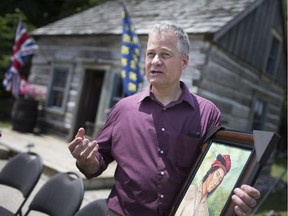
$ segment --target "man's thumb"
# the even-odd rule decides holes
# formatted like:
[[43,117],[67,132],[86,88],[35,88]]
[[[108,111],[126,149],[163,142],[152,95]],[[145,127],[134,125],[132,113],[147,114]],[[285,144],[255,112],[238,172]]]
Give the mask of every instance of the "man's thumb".
[[81,127],[81,129],[80,127],[75,137],[78,138],[76,137],[81,137],[83,140],[85,133],[85,129]]

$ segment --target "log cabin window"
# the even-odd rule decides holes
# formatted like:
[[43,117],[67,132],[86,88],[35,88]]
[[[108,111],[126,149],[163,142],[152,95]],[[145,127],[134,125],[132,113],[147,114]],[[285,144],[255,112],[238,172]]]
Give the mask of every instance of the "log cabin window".
[[49,93],[48,102],[48,107],[54,108],[56,109],[63,110],[64,108],[66,85],[67,87],[68,81],[69,67],[54,67],[53,69],[52,76],[52,80]]
[[252,131],[253,130],[262,130],[264,126],[264,122],[266,113],[266,102],[260,99],[256,98],[254,106],[253,115]]
[[280,46],[281,44],[279,40],[274,36],[272,36],[272,41],[268,58],[266,68],[266,73],[272,76],[273,76],[276,68],[279,57]]
[[120,100],[125,97],[124,89],[123,86],[122,79],[120,74],[116,73],[114,76],[112,92],[111,99],[109,107],[111,108],[113,106]]

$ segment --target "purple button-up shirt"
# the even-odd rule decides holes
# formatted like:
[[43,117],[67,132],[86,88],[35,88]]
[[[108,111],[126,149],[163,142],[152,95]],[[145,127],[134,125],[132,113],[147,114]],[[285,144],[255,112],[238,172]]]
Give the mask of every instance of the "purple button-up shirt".
[[123,99],[115,105],[109,114],[107,122],[96,139],[100,147],[97,157],[100,162],[100,169],[94,176],[100,175],[107,167],[111,161],[116,160],[117,164],[117,168],[115,174],[115,183],[108,200],[108,208],[120,215],[131,216],[145,216],[164,215],[170,207],[181,187],[189,171],[199,152],[200,146],[209,127],[219,125],[220,123],[220,111],[214,104],[205,99],[190,93],[185,84],[181,82],[182,93],[178,100],[171,103],[165,106],[158,102],[148,88],[142,92]]

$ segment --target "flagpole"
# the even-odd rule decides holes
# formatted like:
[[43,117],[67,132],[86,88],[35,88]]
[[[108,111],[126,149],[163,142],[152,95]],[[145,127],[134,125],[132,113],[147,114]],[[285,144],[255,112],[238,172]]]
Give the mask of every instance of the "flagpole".
[[126,10],[126,7],[124,1],[125,0],[119,0],[119,4],[122,5]]
[[[126,14],[130,17],[129,13],[128,12],[127,8],[125,4],[125,0],[119,0],[119,3],[123,8]],[[135,31],[136,31],[135,25],[133,24]]]
[[129,15],[127,8],[125,4],[125,0],[119,0],[119,3],[123,8],[126,14],[127,13]]

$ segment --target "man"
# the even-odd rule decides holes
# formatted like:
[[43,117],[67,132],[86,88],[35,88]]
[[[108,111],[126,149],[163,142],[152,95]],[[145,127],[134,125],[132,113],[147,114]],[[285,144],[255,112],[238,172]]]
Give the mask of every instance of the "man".
[[[117,163],[117,168],[114,176],[115,184],[108,199],[109,215],[142,216],[165,215],[173,201],[199,152],[201,144],[209,127],[220,125],[220,112],[214,104],[207,100],[191,93],[183,82],[179,81],[183,70],[187,67],[189,60],[189,40],[187,34],[179,27],[167,24],[155,25],[149,36],[146,55],[146,77],[151,85],[140,93],[124,98],[115,105],[110,112],[103,128],[95,140],[91,141],[85,138],[85,130],[80,128],[75,138],[69,145],[69,149],[76,160],[76,164],[80,171],[84,173],[87,178],[95,177],[101,174],[114,159]],[[259,198],[259,191],[246,185],[236,190],[232,199],[236,203],[235,212],[239,215],[243,215],[243,212],[249,212],[256,203],[255,199]]]
[[209,216],[209,212],[208,207],[206,201],[207,197],[213,193],[220,184],[225,176],[229,171],[231,167],[231,161],[229,155],[223,155],[219,154],[214,162],[212,163],[210,168],[202,179],[202,181],[196,185],[191,184],[188,189],[176,212],[175,216],[195,216],[199,215],[204,216]]

